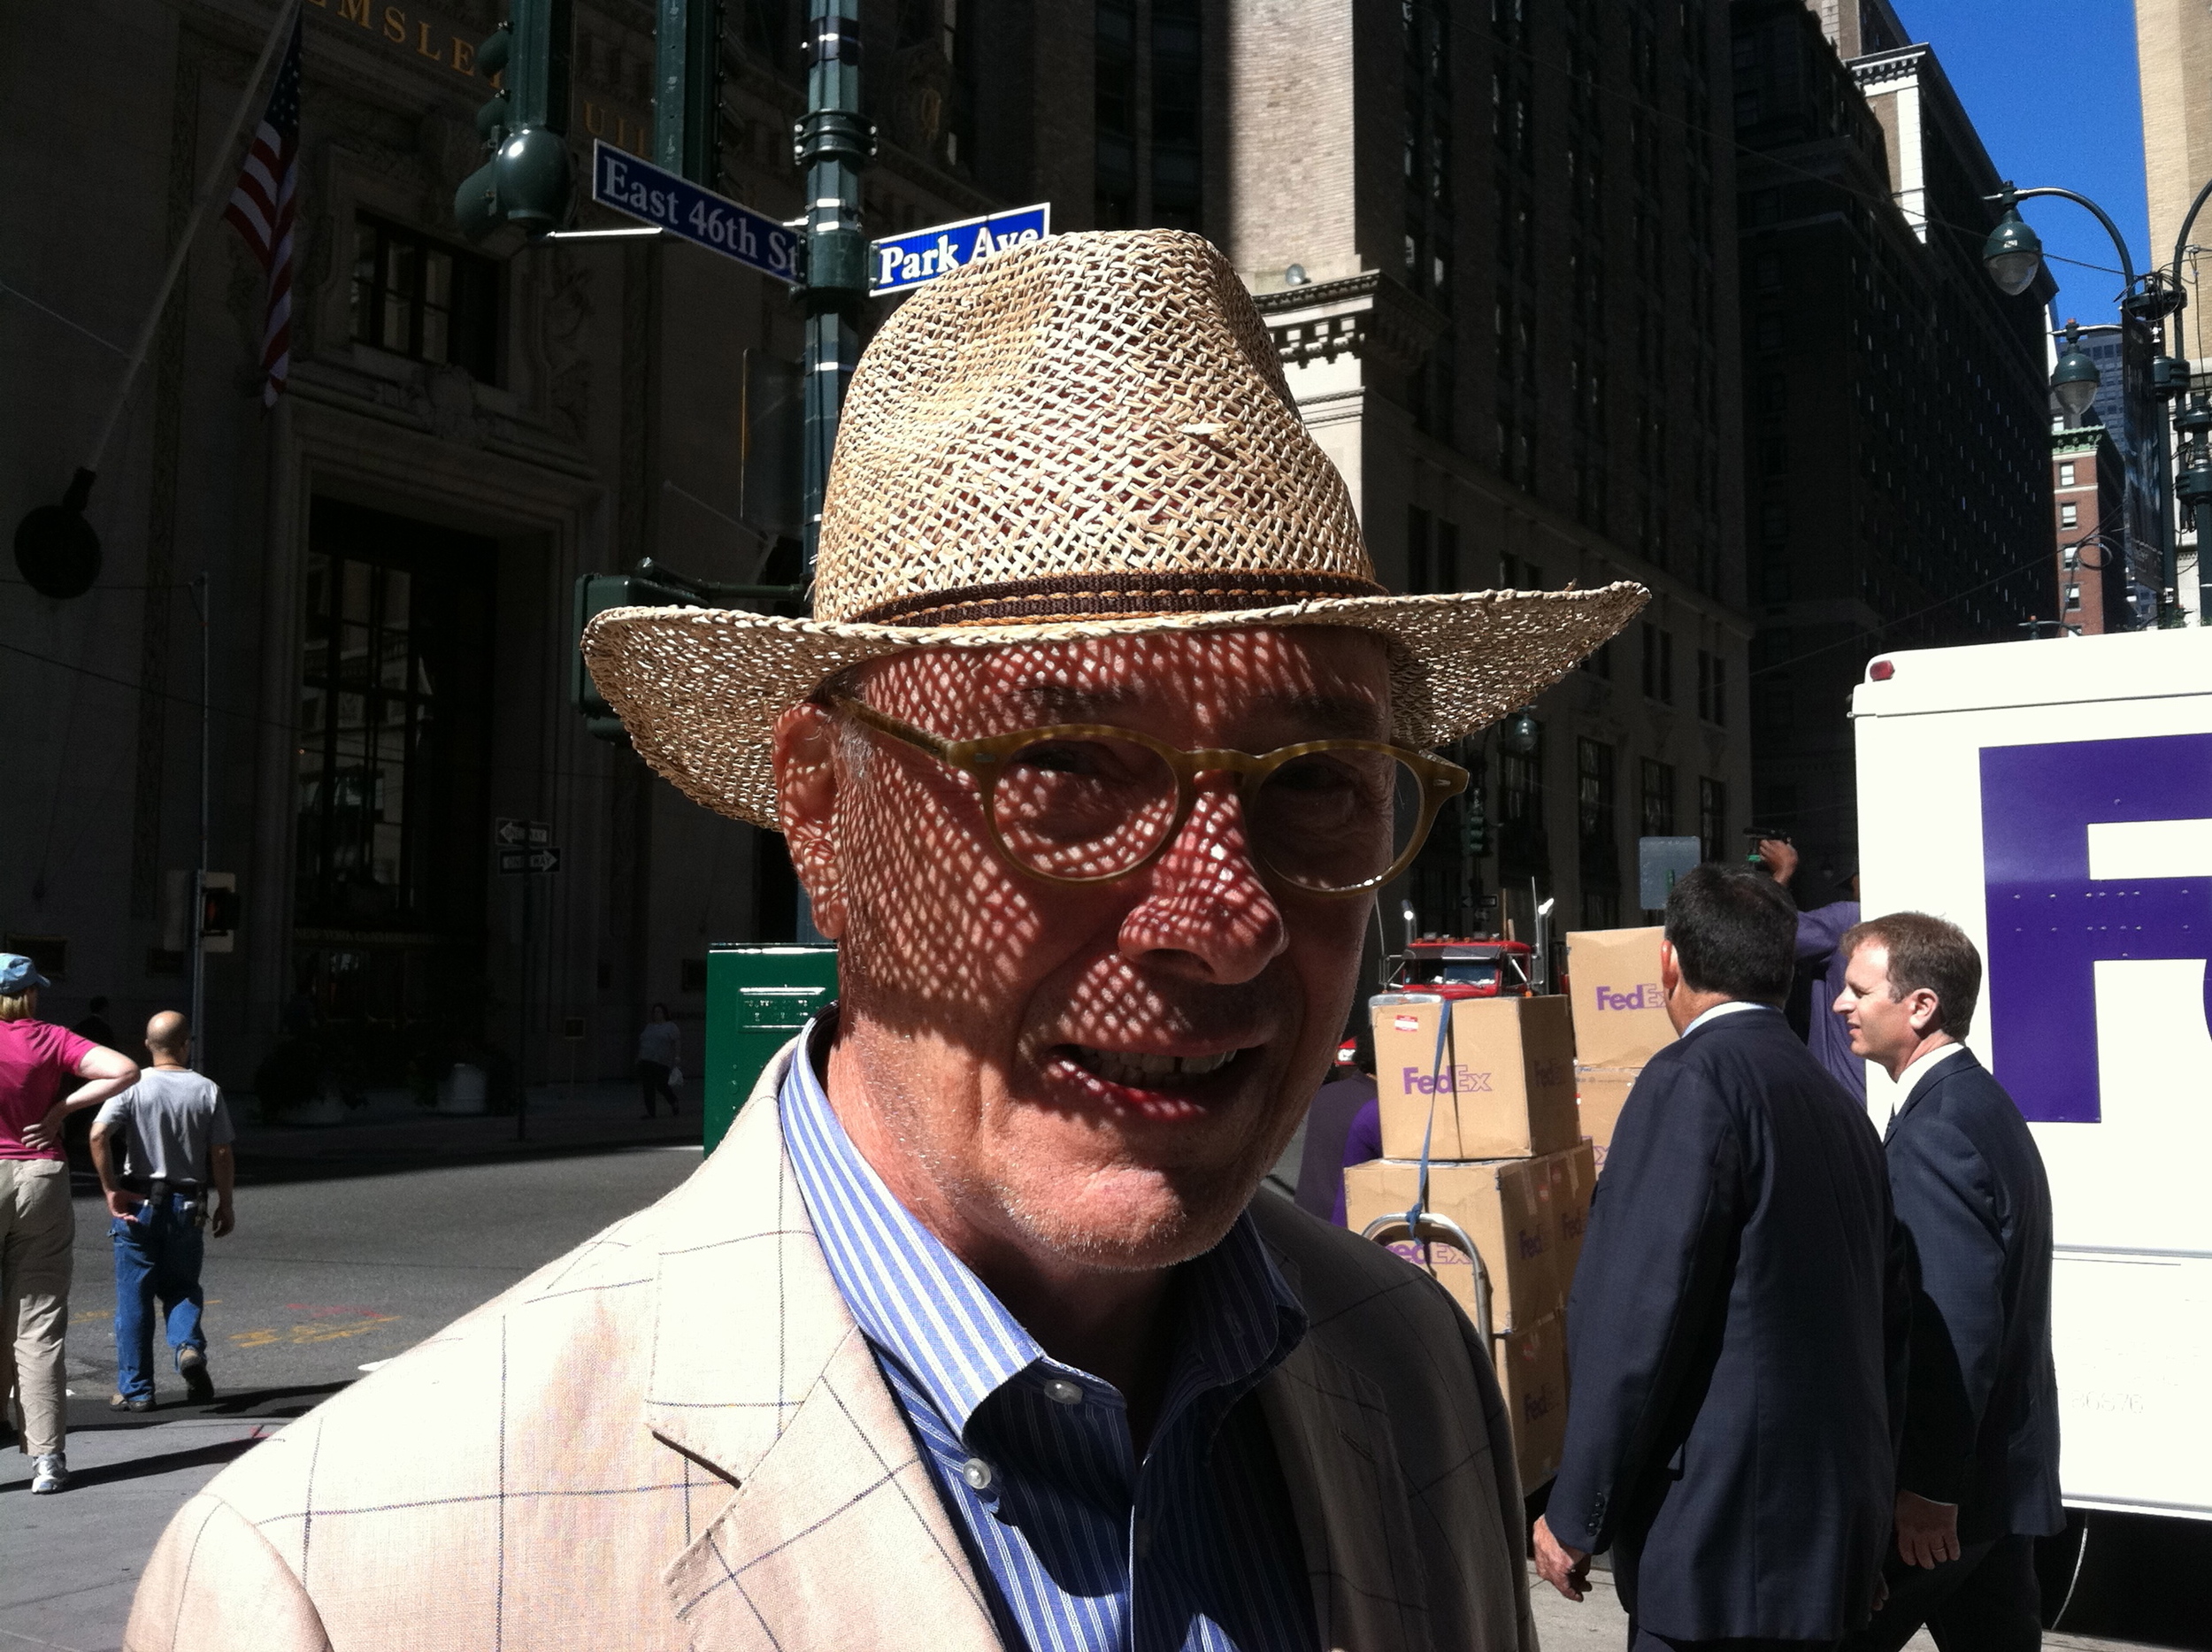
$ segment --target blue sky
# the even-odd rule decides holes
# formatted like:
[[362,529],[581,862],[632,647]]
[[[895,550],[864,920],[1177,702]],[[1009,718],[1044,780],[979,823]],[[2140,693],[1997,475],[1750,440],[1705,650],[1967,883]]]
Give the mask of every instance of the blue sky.
[[[1911,37],[1932,45],[2000,173],[2022,188],[2057,185],[2092,196],[2113,217],[2140,269],[2149,258],[2132,4],[2123,0],[1893,0]],[[2058,313],[2087,322],[2112,320],[2119,282],[2109,238],[2089,213],[2070,203],[2046,199],[2022,209],[2042,238],[2059,286]],[[2059,261],[2062,257],[2101,266],[2093,270]]]

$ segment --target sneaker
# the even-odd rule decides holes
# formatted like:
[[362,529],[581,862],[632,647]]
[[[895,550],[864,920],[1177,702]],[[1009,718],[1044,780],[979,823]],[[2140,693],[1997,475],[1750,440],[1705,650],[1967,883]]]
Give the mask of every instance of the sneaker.
[[30,1489],[34,1494],[58,1493],[65,1489],[68,1482],[65,1456],[63,1452],[38,1456],[34,1461],[34,1473]]
[[215,1390],[204,1353],[196,1348],[188,1346],[179,1350],[177,1360],[179,1371],[185,1382],[190,1402],[207,1403],[215,1398]]
[[154,1409],[155,1402],[151,1396],[127,1396],[119,1392],[111,1395],[108,1403],[111,1410],[137,1413],[148,1412]]

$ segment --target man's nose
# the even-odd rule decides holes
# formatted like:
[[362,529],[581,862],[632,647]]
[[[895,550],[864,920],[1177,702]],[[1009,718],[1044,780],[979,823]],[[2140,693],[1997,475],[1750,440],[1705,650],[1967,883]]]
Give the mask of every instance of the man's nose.
[[1148,892],[1123,919],[1118,944],[1124,957],[1194,979],[1223,983],[1245,981],[1256,976],[1287,946],[1286,923],[1252,855],[1243,804],[1228,777],[1216,777],[1217,783],[1202,790],[1178,837],[1147,871]]

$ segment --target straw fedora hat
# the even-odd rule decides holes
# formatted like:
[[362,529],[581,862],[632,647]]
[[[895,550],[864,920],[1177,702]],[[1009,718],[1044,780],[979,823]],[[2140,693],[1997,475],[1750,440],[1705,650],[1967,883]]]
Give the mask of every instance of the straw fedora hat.
[[1396,739],[1425,749],[1479,728],[1530,700],[1621,628],[1649,596],[1632,582],[1586,591],[1390,595],[1377,580],[1342,478],[1303,427],[1263,319],[1229,264],[1198,234],[1156,230],[1059,235],[957,269],[918,291],[887,320],[854,371],[827,483],[810,619],[717,609],[624,607],[599,614],[581,642],[594,680],[649,764],[698,803],[759,826],[778,826],[769,739],[778,717],[847,667],[910,649],[987,648],[1133,633],[1320,625],[1371,631],[1389,644]]

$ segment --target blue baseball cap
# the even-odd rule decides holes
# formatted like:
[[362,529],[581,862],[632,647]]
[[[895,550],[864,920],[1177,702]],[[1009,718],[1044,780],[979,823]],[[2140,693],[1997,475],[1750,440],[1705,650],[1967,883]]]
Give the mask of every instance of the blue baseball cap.
[[20,996],[35,988],[50,987],[52,983],[39,972],[31,957],[12,953],[0,953],[0,995]]

